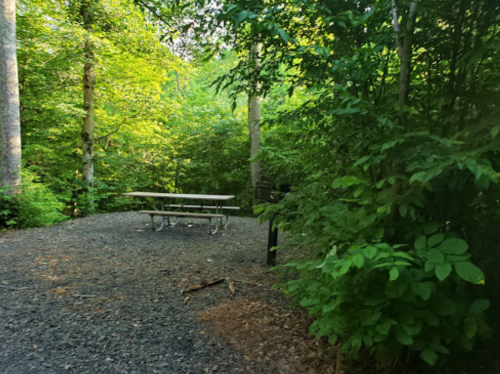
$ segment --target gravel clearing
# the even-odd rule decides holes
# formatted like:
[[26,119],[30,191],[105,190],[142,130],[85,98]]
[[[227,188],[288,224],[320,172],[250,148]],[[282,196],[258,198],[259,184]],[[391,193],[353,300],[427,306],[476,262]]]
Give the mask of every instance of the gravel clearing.
[[[131,212],[97,215],[44,228],[6,232],[0,239],[0,374],[49,373],[263,373],[275,371],[270,363],[256,362],[211,332],[209,327],[200,322],[199,313],[220,303],[238,298],[253,297],[261,292],[281,304],[282,296],[268,287],[273,281],[264,266],[267,241],[267,224],[261,227],[251,218],[232,218],[229,228],[214,235],[207,234],[206,221],[195,220],[192,226],[183,221],[173,229],[153,232],[145,226],[150,218]],[[187,295],[180,292],[188,287],[222,277],[227,278],[224,282]],[[229,281],[236,285],[236,297],[230,292]]]

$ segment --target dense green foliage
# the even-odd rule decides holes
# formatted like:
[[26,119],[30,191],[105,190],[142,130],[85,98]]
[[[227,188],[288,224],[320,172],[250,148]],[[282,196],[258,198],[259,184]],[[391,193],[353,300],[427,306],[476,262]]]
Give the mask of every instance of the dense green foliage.
[[95,139],[94,152],[96,212],[102,212],[129,209],[134,202],[118,194],[132,190],[236,194],[239,203],[250,212],[248,162],[249,147],[247,138],[244,107],[233,113],[224,95],[217,95],[208,87],[219,74],[227,72],[234,63],[236,57],[229,53],[220,59],[205,63],[198,60],[183,61],[160,42],[158,25],[140,8],[131,1],[100,0],[96,2],[94,25],[91,35],[83,27],[76,0],[69,8],[64,1],[34,1],[22,2],[18,14],[18,48],[23,154],[23,168],[30,177],[24,177],[25,192],[18,201],[3,201],[2,227],[29,227],[50,224],[69,218],[88,214],[88,199],[82,179],[80,134],[83,116],[83,66],[85,59],[83,44],[86,37],[92,38],[96,59]]
[[[318,1],[299,0],[255,2],[227,1],[220,13],[206,22],[213,27],[228,27],[227,39],[242,53],[257,40],[263,43],[262,75],[264,96],[282,82],[288,83],[289,94],[306,87],[309,100],[297,108],[284,107],[276,118],[270,119],[261,156],[270,182],[292,182],[296,187],[278,204],[264,208],[264,218],[279,212],[279,227],[292,233],[301,258],[284,266],[301,277],[286,284],[285,291],[317,318],[310,331],[333,342],[340,338],[344,350],[354,354],[363,346],[384,362],[409,350],[417,353],[426,363],[435,364],[440,354],[472,349],[476,340],[490,334],[484,318],[491,298],[497,308],[498,262],[499,182],[499,85],[498,1]],[[232,87],[235,96],[243,90],[248,76],[247,62],[242,58],[238,66],[218,81],[220,87]]]

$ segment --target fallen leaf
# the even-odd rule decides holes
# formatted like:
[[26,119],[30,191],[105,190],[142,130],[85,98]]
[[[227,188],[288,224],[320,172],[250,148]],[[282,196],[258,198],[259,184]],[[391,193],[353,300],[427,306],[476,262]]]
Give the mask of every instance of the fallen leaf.
[[69,287],[59,287],[53,290],[53,291],[55,295],[60,295],[69,294],[70,292]]
[[234,282],[229,282],[229,288],[230,290],[232,295],[235,296],[235,286]]

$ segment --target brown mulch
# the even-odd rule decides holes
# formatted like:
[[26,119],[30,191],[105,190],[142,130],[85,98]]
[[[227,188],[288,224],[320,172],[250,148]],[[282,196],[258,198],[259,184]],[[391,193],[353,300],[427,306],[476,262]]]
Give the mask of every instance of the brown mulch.
[[305,373],[309,374],[318,373],[335,373],[336,369],[335,361],[337,348],[324,341],[310,337],[307,331],[312,321],[303,311],[284,307],[275,302],[261,298],[249,298],[245,297],[226,302],[200,312],[200,320],[211,325],[215,333],[245,353],[245,358],[250,361],[262,362],[276,367],[276,373],[282,374],[293,373]]

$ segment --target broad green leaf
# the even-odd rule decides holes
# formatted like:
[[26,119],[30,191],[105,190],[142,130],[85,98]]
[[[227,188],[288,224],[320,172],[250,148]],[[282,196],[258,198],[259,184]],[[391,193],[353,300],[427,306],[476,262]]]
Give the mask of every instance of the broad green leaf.
[[377,7],[372,7],[370,10],[361,17],[360,16],[359,20],[352,26],[357,27],[366,23],[367,23],[368,20],[372,18],[375,13],[377,9]]
[[396,332],[395,334],[397,341],[403,345],[412,345],[413,343],[413,338],[407,334],[407,333],[404,328],[403,328],[399,326],[396,328]]
[[419,322],[411,325],[406,324],[402,325],[402,326],[408,335],[413,336],[415,336],[420,333],[420,332],[422,328],[422,324],[419,320]]
[[324,305],[322,308],[322,312],[325,313],[329,312],[333,310],[337,307],[337,304],[334,302],[332,302],[332,303]]
[[381,259],[390,257],[390,254],[388,253],[382,252],[384,253],[380,253],[371,261],[374,262],[375,262]]
[[394,254],[393,252],[393,257],[405,258],[406,259],[410,261],[415,261],[415,259],[411,256],[404,252],[395,252]]
[[472,338],[476,335],[478,327],[477,324],[476,319],[472,317],[467,317],[464,322],[464,334],[465,334],[467,338],[471,339]]
[[391,262],[386,262],[379,264],[375,266],[374,265],[374,269],[377,268],[388,267],[393,265],[393,263]]
[[429,235],[437,232],[443,225],[439,223],[429,222],[431,223],[426,223],[423,228],[424,233],[427,235]]
[[428,256],[429,261],[436,265],[440,265],[444,263],[445,257],[443,254],[443,253],[436,249],[432,249],[428,255],[427,258]]
[[464,254],[466,255],[455,256],[457,255],[446,255],[446,261],[449,262],[453,263],[456,262],[462,262],[467,261],[470,259],[470,255],[468,254]]
[[485,282],[484,273],[475,265],[469,262],[459,262],[454,264],[455,270],[460,277],[464,280],[471,283],[476,284],[484,284]]
[[363,341],[365,345],[369,347],[372,346],[374,341],[372,336],[368,335],[364,335],[363,337]]
[[359,187],[353,194],[354,197],[356,198],[363,193],[365,189],[363,187]]
[[443,263],[445,264],[437,265],[435,269],[435,273],[438,279],[441,281],[445,280],[450,274],[452,271],[452,267],[450,263]]
[[328,338],[328,340],[329,344],[334,345],[338,339],[338,335],[334,334],[330,334]]
[[450,352],[446,347],[441,344],[434,341],[432,341],[429,343],[429,347],[435,351],[435,352],[445,354],[449,354]]
[[496,126],[492,128],[490,132],[492,139],[494,139],[498,134],[500,130],[500,126]]
[[460,255],[464,254],[467,250],[468,248],[468,244],[463,240],[456,238],[450,238],[452,239],[447,239],[443,242],[438,247],[443,253],[447,254],[456,255]]
[[412,286],[412,291],[419,296],[425,301],[429,299],[431,296],[433,288],[433,283],[431,282],[421,282],[419,283],[413,283]]
[[332,188],[344,188],[344,189],[354,185],[362,184],[366,184],[366,182],[357,177],[353,176],[347,176],[335,179],[332,183]]
[[366,246],[368,247],[364,248],[364,252],[365,256],[369,259],[371,259],[375,257],[377,253],[377,248],[373,246]]
[[434,269],[436,265],[429,260],[428,259],[425,263],[424,268],[426,272],[429,272]]
[[372,157],[370,156],[365,156],[361,158],[356,161],[353,166],[357,166],[362,164],[369,160]]
[[399,260],[401,261],[396,261],[395,260],[394,265],[403,266],[412,266],[412,264],[406,261],[403,261]]
[[416,250],[421,250],[426,247],[426,244],[427,240],[425,235],[421,235],[415,242],[414,245]]
[[352,261],[357,268],[360,269],[363,267],[364,263],[364,257],[363,255],[358,253],[353,257]]
[[349,270],[352,263],[352,261],[348,260],[342,266],[339,272],[339,276],[341,276],[347,273]]
[[480,314],[487,310],[490,306],[490,300],[481,299],[479,300],[475,300],[471,305],[469,310],[470,314]]
[[399,207],[399,211],[400,215],[404,218],[406,215],[408,211],[408,206],[405,204],[401,204]]
[[379,333],[383,335],[387,335],[389,332],[391,328],[391,325],[388,323],[380,323],[382,324],[378,324],[375,328]]
[[248,11],[244,10],[240,12],[237,19],[236,24],[237,25],[238,25],[246,18],[249,13]]
[[279,28],[278,33],[285,42],[288,42],[290,38],[286,32],[285,30],[281,29],[280,30]]
[[420,353],[420,357],[427,363],[430,365],[434,365],[436,362],[438,358],[437,354],[432,350],[433,349],[427,348]]
[[389,275],[389,281],[393,281],[397,279],[399,276],[399,269],[398,271],[397,267],[394,267],[390,270]]
[[440,233],[439,233],[430,237],[428,241],[428,246],[432,248],[433,247],[440,243],[444,240],[444,234]]

